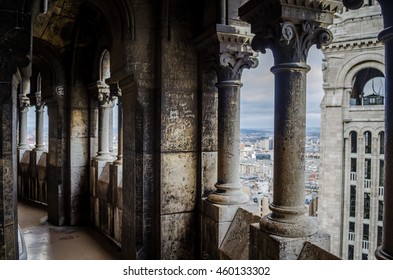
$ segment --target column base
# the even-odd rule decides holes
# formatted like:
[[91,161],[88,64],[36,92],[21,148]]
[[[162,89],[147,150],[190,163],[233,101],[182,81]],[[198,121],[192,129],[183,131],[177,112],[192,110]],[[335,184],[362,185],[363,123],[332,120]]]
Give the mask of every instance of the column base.
[[108,154],[100,154],[94,157],[93,159],[97,161],[102,161],[111,162],[115,159],[109,154],[111,153],[106,153]]
[[274,217],[274,213],[270,213],[262,218],[260,222],[261,231],[262,230],[270,234],[284,237],[288,237],[292,238],[309,236],[315,234],[319,229],[318,225],[314,218],[304,215],[288,215],[277,218]]
[[217,189],[217,191],[212,193],[208,196],[208,200],[212,203],[214,204],[227,205],[235,205],[248,203],[250,201],[250,197],[245,193],[242,191],[240,186],[231,184],[220,184],[218,183],[214,185]]
[[238,205],[224,205],[214,204],[205,198],[204,198],[202,202],[202,259],[213,260],[220,258],[220,253],[219,249],[222,242],[228,230],[239,207],[243,208],[252,213],[257,213],[258,207],[256,203],[251,202],[246,204]]
[[297,260],[306,242],[309,242],[327,251],[330,251],[330,235],[324,232],[319,231],[309,236],[305,237],[292,238],[279,236],[268,233],[262,230],[259,223],[251,225],[250,234],[250,247],[249,258],[252,260]]
[[390,254],[382,249],[382,247],[378,247],[376,251],[375,252],[375,257],[379,260],[393,260],[393,255]]

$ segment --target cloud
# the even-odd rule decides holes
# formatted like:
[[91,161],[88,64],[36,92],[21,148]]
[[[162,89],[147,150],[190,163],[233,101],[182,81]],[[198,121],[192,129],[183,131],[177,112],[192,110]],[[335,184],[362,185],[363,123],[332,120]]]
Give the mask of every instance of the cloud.
[[[272,128],[274,125],[274,76],[269,69],[273,66],[273,59],[272,54],[269,50],[266,54],[259,54],[259,65],[256,69],[244,70],[242,77],[243,86],[241,90],[241,128]],[[309,50],[308,63],[312,69],[308,72],[307,79],[307,127],[320,127],[320,103],[323,97],[321,64],[323,55],[321,51],[314,47]]]

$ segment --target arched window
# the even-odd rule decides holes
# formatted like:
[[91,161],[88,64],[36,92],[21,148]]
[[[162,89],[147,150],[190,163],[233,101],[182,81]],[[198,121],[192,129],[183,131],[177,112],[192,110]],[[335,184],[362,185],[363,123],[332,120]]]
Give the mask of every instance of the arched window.
[[357,133],[354,131],[353,130],[350,134],[351,148],[351,153],[357,153]]
[[371,132],[367,131],[364,134],[365,153],[367,154],[371,154],[372,146],[372,137]]
[[110,54],[108,50],[104,50],[101,57],[100,68],[100,79],[101,81],[105,81],[106,79],[110,78],[111,74],[110,69]]

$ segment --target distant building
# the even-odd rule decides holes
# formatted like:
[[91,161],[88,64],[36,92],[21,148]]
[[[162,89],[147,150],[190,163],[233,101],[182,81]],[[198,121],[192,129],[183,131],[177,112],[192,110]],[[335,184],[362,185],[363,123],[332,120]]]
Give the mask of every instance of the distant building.
[[325,93],[321,106],[321,161],[320,180],[321,184],[318,214],[323,228],[332,235],[331,248],[332,253],[344,259],[375,259],[374,253],[382,238],[382,229],[384,150],[384,47],[377,39],[377,35],[383,28],[380,6],[376,1],[365,1],[364,6],[358,10],[345,10],[337,15],[331,28],[334,38],[331,45],[323,49],[325,56],[323,65],[324,89]]

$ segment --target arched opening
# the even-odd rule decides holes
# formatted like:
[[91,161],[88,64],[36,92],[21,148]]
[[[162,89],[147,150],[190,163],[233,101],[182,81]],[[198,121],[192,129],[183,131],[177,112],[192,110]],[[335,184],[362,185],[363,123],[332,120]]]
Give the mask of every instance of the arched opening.
[[366,68],[359,71],[356,75],[352,90],[350,101],[350,106],[359,105],[383,105],[385,96],[384,75],[378,70],[374,68]]

